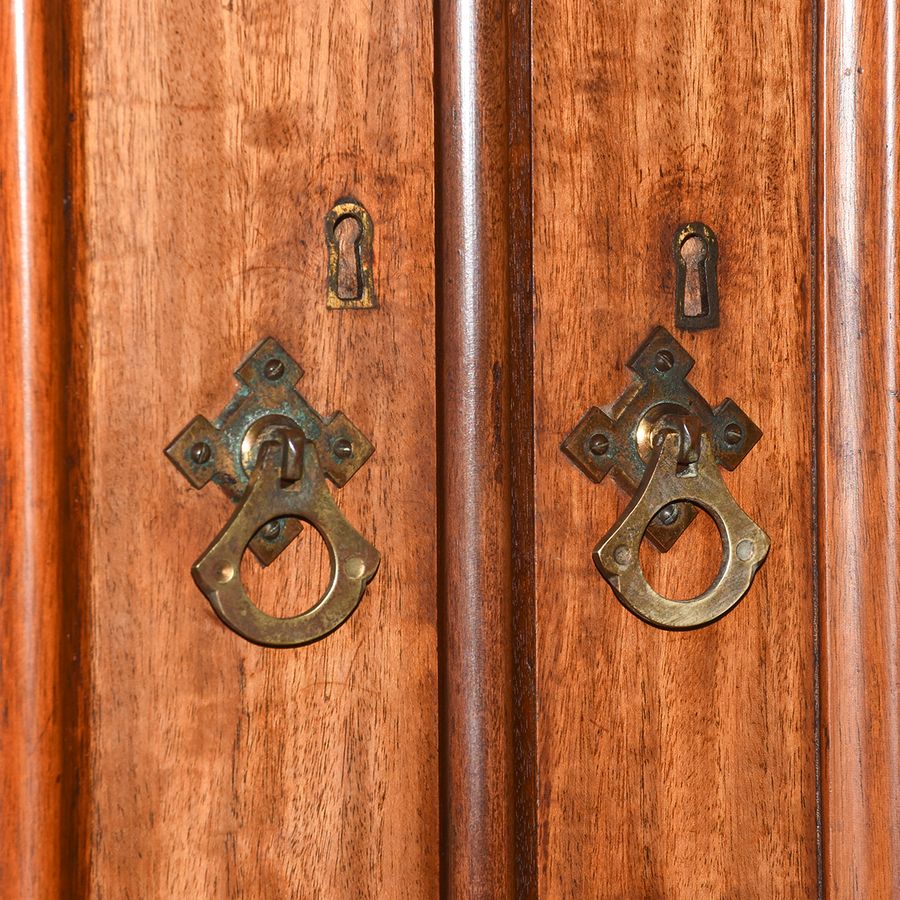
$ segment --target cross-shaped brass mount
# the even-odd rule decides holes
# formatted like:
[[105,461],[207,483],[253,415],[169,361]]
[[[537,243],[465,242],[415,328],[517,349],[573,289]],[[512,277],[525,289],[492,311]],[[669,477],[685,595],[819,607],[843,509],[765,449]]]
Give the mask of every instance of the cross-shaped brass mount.
[[[324,479],[343,486],[373,452],[372,444],[341,412],[324,421],[292,387],[301,375],[300,367],[275,340],[264,340],[235,373],[242,386],[214,422],[197,415],[165,451],[168,457],[196,489],[212,480],[237,504],[232,516],[192,568],[193,578],[223,622],[247,640],[269,647],[295,647],[319,640],[339,627],[355,610],[381,559],[377,549],[352,527],[339,510]],[[274,617],[262,611],[249,597],[242,581],[241,561],[248,546],[266,566],[298,535],[303,521],[312,525],[326,543],[331,561],[331,576],[324,594],[295,617]]]
[[[727,398],[714,409],[685,379],[695,361],[674,337],[660,325],[643,342],[626,365],[637,376],[607,411],[591,406],[561,445],[562,450],[592,481],[599,482],[610,472],[618,485],[631,496],[637,492],[652,454],[651,434],[655,424],[665,417],[684,416],[699,420],[702,431],[709,435],[715,462],[729,471],[734,470],[762,436],[761,430],[733,400]],[[658,549],[664,552],[670,549],[696,516],[697,509],[689,503],[674,503],[657,513],[647,529],[647,535]]]
[[[341,488],[368,459],[374,448],[365,435],[340,411],[325,421],[293,387],[302,375],[302,369],[276,340],[268,338],[261,342],[234,373],[241,386],[213,423],[200,414],[191,420],[164,452],[194,488],[201,488],[213,480],[236,505],[242,500],[259,452],[265,441],[299,428],[306,441],[315,444],[323,474]],[[263,566],[268,566],[301,533],[302,525],[297,518],[282,518],[266,524],[255,534],[249,546]]]

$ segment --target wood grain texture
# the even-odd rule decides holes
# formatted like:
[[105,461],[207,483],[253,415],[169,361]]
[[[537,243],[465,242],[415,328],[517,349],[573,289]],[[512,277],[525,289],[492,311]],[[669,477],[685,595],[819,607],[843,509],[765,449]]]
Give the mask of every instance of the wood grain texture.
[[440,523],[442,859],[442,895],[449,898],[501,898],[514,896],[514,803],[512,641],[512,493],[510,456],[510,337],[509,228],[508,11],[501,0],[448,0],[439,4],[438,26],[440,218],[439,439]]
[[898,28],[896,4],[882,0],[825,0],[819,30],[818,363],[818,522],[821,666],[822,829],[825,897],[900,897],[900,622],[897,611],[900,576],[898,457],[897,186],[897,54]]
[[76,668],[67,636],[76,597],[68,591],[67,565],[74,536],[66,518],[70,496],[67,466],[67,345],[65,182],[66,92],[62,4],[12,0],[0,14],[0,285],[0,332],[5,346],[0,376],[3,416],[0,452],[0,809],[0,896],[25,899],[60,896],[72,888],[68,838],[70,819],[67,798],[73,782],[65,753]]
[[[811,210],[812,8],[806,0],[775,0],[761,4],[588,3],[583,0],[537,0],[534,4],[535,339],[536,541],[540,888],[542,897],[736,898],[811,897],[816,889],[812,546]],[[727,482],[741,504],[771,535],[773,548],[747,599],[721,621],[696,632],[672,633],[651,628],[625,610],[592,566],[591,549],[625,507],[625,499],[611,483],[593,485],[561,456],[558,446],[588,406],[614,400],[629,380],[623,364],[655,323],[674,327],[674,272],[671,243],[677,225],[701,219],[719,235],[720,329],[678,337],[697,361],[690,381],[713,403],[732,396],[762,428],[765,437]],[[656,557],[648,576],[675,596],[694,568],[720,553],[716,539],[694,524],[669,554]]]
[[511,341],[511,415],[510,419],[512,578],[513,737],[515,800],[515,857],[516,897],[520,900],[537,898],[537,789],[535,643],[534,426],[533,407],[533,269],[531,57],[532,8],[530,0],[514,0],[508,4],[508,84],[509,152],[508,259]]
[[[78,283],[89,331],[91,706],[90,891],[97,897],[417,898],[437,895],[438,815],[434,410],[433,29],[430,4],[414,0],[389,4],[304,2],[142,3],[89,0],[81,14],[83,170]],[[194,492],[163,456],[163,448],[193,414],[216,415],[237,387],[231,372],[261,338],[274,335],[306,370],[299,389],[322,415],[341,409],[374,441],[375,455],[336,496],[343,513],[382,552],[382,566],[352,618],[331,637],[307,648],[280,652],[249,645],[221,624],[193,583],[189,569],[229,515],[229,503],[215,488]],[[366,205],[375,222],[375,275],[381,308],[376,312],[327,312],[324,216],[339,197],[350,194]],[[250,577],[249,591],[265,608],[294,613],[312,604],[321,578],[311,528],[272,568]]]

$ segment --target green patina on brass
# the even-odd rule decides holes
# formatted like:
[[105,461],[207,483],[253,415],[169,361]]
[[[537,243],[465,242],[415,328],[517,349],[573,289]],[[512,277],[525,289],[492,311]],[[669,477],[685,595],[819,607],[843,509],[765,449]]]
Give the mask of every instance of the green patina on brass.
[[[341,488],[369,458],[374,448],[364,434],[340,411],[324,420],[293,387],[303,371],[274,339],[265,339],[236,371],[241,388],[213,423],[201,415],[194,418],[166,449],[166,455],[196,489],[213,480],[238,507],[227,524],[193,568],[193,577],[222,620],[246,639],[269,646],[287,647],[309,643],[333,631],[352,613],[379,564],[379,553],[348,524],[334,502],[325,483],[325,477]],[[303,521],[313,525],[324,539],[332,559],[332,577],[327,592],[314,606],[298,616],[280,618],[266,615],[249,600],[240,579],[240,562],[248,546],[266,567],[301,533]]]

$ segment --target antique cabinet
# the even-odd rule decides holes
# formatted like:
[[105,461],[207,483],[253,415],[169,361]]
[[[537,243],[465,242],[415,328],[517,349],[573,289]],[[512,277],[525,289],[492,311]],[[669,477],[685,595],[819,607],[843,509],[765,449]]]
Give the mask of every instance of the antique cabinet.
[[[0,18],[3,402],[0,478],[0,894],[10,897],[887,898],[900,896],[900,644],[898,640],[897,9],[889,0],[764,0],[755,3],[448,0],[281,0],[9,0]],[[197,491],[163,453],[191,417],[215,418],[239,387],[234,371],[268,337],[303,369],[297,386],[326,434],[339,410],[357,431],[334,450],[331,495],[342,515],[381,555],[358,608],[303,646],[277,649],[247,640],[219,619],[191,577],[191,568],[235,510],[244,483]],[[630,383],[626,363],[655,326],[663,326],[694,361],[689,383],[712,405],[731,397],[763,433],[724,483],[771,544],[746,597],[718,620],[687,630],[656,627],[629,611],[594,565],[591,550],[628,508],[629,495],[609,479],[596,484],[560,449],[585,411],[612,402]],[[245,553],[239,575],[255,605],[272,617],[295,616],[330,587],[331,556],[314,528],[306,528],[266,568]],[[700,515],[666,553],[641,545],[645,577],[667,598],[693,598],[717,577],[724,545],[712,521]],[[698,222],[716,234],[718,325],[701,330],[676,328],[677,231]],[[175,463],[206,465],[210,448],[194,440]],[[339,233],[343,204],[359,204],[356,234]],[[319,459],[305,428],[304,466]]]

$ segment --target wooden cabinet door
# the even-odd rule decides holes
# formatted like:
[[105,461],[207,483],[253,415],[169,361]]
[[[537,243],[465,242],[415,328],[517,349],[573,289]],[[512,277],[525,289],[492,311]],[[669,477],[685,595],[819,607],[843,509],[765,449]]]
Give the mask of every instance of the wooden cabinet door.
[[[0,880],[9,897],[419,897],[436,895],[439,882],[436,644],[433,51],[431,6],[414,3],[156,3],[16,4],[4,17],[4,107],[17,115],[4,155],[11,281],[19,292],[4,308],[12,330],[3,384],[13,400],[4,539],[13,548],[4,613],[4,842]],[[381,550],[382,566],[355,615],[331,637],[299,651],[256,647],[222,625],[190,578],[191,565],[225,523],[232,505],[213,485],[195,492],[162,454],[167,444],[193,415],[216,416],[235,391],[234,370],[261,339],[274,336],[305,370],[298,388],[319,413],[345,412],[377,449],[337,498],[347,519]],[[327,310],[324,216],[344,194],[358,198],[373,216],[380,306],[376,313]],[[328,581],[329,563],[322,541],[309,529],[265,571],[246,555],[242,569],[249,591],[265,612],[290,616],[312,605]]]
[[[11,0],[0,21],[0,260],[3,268],[0,637],[0,895],[5,897],[522,898],[891,898],[900,896],[900,651],[898,647],[897,13],[888,0],[778,0],[741,4],[545,0],[128,2]],[[268,335],[304,368],[299,390],[323,416],[342,410],[374,444],[375,454],[335,496],[343,515],[381,551],[381,566],[354,614],[327,638],[300,648],[274,649],[246,642],[218,619],[190,577],[191,565],[226,522],[233,504],[213,486],[194,491],[162,453],[193,415],[216,416],[235,391],[234,369]],[[771,551],[747,596],[721,620],[689,632],[654,628],[627,611],[594,567],[590,551],[629,503],[612,482],[591,483],[559,449],[582,413],[621,394],[631,353],[657,324],[671,330],[696,361],[689,380],[713,404],[732,396],[764,433],[726,485],[770,537]],[[325,216],[348,196],[372,214],[375,309],[329,309]],[[241,575],[262,610],[282,617],[306,609],[328,585],[331,559],[310,527],[267,569],[245,557]],[[697,220],[718,234],[719,327],[693,333],[675,330],[673,232]],[[642,548],[644,572],[665,596],[693,597],[715,577],[722,552],[720,534],[700,516],[667,554]]]

